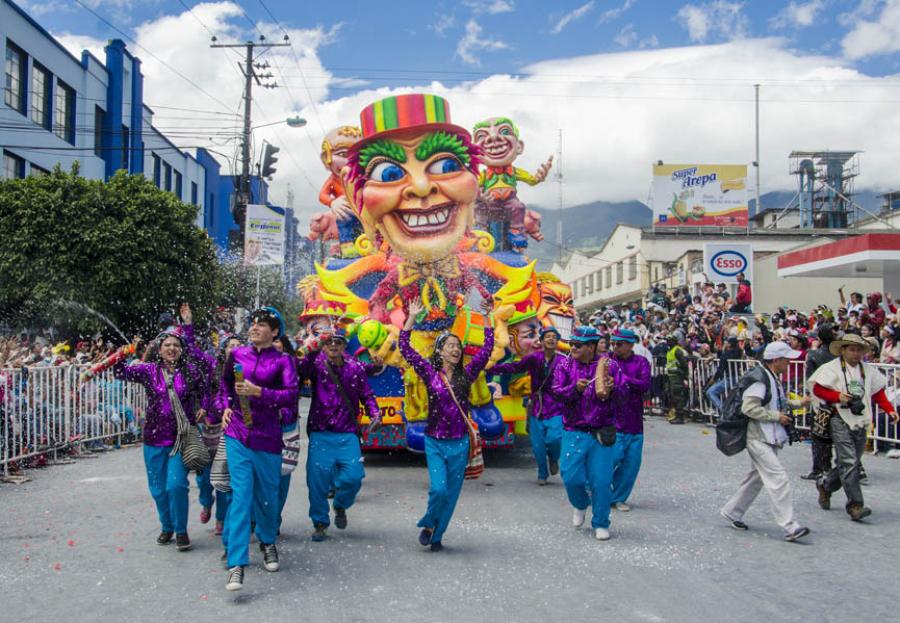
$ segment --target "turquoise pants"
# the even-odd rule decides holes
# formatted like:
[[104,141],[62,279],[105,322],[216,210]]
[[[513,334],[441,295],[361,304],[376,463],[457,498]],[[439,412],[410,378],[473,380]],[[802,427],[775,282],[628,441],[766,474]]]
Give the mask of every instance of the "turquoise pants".
[[613,475],[611,504],[626,502],[631,493],[637,478],[641,466],[643,442],[644,438],[643,434],[633,434],[617,432],[616,440],[613,457]]
[[458,439],[438,439],[425,435],[425,450],[430,482],[427,510],[417,525],[421,528],[429,528],[433,529],[432,542],[440,542],[450,522],[463,485],[469,450],[469,441],[468,436]]
[[336,490],[332,505],[337,508],[349,509],[354,503],[365,476],[360,445],[356,434],[321,431],[310,433],[306,469],[310,508],[309,515],[314,525],[321,524],[326,526],[330,525],[328,494],[331,489]]
[[183,464],[180,453],[170,457],[171,446],[156,447],[144,445],[143,451],[149,489],[156,506],[163,532],[187,533],[189,484],[187,476],[188,473]]
[[[583,510],[592,505],[592,519],[591,524],[593,528],[608,528],[610,524],[610,508],[614,446],[604,446],[589,432],[564,430],[562,440],[561,473],[569,500],[573,507]],[[591,492],[589,497],[586,488]]]

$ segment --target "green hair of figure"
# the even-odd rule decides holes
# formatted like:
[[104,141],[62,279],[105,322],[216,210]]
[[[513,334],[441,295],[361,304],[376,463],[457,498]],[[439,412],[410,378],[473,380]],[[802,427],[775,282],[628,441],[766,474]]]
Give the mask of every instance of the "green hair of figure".
[[473,128],[473,131],[483,128],[489,128],[489,127],[505,123],[511,126],[512,129],[516,138],[520,138],[518,127],[516,125],[509,117],[498,117],[476,123]]
[[402,163],[406,161],[406,153],[400,145],[394,142],[387,140],[376,140],[360,149],[358,158],[360,167],[365,169],[373,158],[380,156],[386,157],[398,162]]
[[419,161],[424,161],[433,155],[439,153],[449,153],[455,156],[468,167],[470,164],[471,159],[468,147],[459,136],[443,131],[437,131],[425,137],[416,150],[415,155]]

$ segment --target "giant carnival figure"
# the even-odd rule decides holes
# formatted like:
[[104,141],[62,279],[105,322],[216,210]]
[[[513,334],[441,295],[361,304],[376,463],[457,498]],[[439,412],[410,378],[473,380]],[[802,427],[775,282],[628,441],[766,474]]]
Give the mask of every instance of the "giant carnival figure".
[[482,151],[481,159],[485,166],[478,178],[480,194],[476,204],[476,226],[480,229],[491,232],[503,250],[520,250],[527,247],[526,232],[537,241],[544,240],[540,230],[540,217],[535,213],[528,211],[517,195],[517,186],[520,181],[533,186],[545,180],[552,164],[552,156],[532,174],[523,169],[513,166],[514,161],[524,152],[524,143],[515,124],[508,117],[492,117],[474,125],[474,142]]
[[[400,353],[399,340],[413,301],[417,301],[409,343],[422,357],[431,357],[438,334],[449,333],[459,338],[466,360],[477,354],[484,343],[488,317],[479,311],[487,300],[493,309],[494,339],[489,364],[521,357],[535,348],[541,320],[541,296],[534,262],[513,249],[498,249],[494,235],[474,227],[479,190],[478,171],[483,154],[466,129],[451,122],[449,104],[441,96],[414,94],[385,98],[366,107],[361,114],[360,134],[347,150],[339,181],[331,179],[325,189],[338,201],[337,189],[344,189],[338,205],[346,205],[359,220],[364,233],[353,238],[353,252],[343,245],[351,239],[341,234],[341,253],[316,266],[316,273],[301,284],[307,306],[301,318],[310,335],[337,323],[348,323],[349,351],[364,361],[370,359],[385,363],[382,371],[369,378],[382,410],[382,428],[376,433],[366,433],[366,448],[405,448],[421,451],[429,401],[424,382]],[[487,446],[511,446],[516,432],[524,432],[525,410],[523,399],[529,388],[517,378],[511,391],[505,378],[502,391],[493,397],[483,372],[470,386],[469,404]],[[537,218],[528,218],[522,227],[539,240]],[[335,174],[340,155],[333,151],[331,172]],[[532,179],[545,178],[549,162]],[[344,213],[342,206],[328,216]],[[522,151],[518,142],[512,149]]]

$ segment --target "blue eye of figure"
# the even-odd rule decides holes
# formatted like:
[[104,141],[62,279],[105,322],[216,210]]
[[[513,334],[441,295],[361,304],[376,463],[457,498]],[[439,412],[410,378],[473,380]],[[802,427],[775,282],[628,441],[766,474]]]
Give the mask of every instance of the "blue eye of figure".
[[374,166],[369,176],[370,179],[380,182],[394,182],[403,179],[406,174],[405,170],[398,165],[392,162],[381,162]]
[[447,157],[441,158],[429,164],[427,171],[432,174],[445,174],[457,172],[462,169],[461,163],[456,158]]

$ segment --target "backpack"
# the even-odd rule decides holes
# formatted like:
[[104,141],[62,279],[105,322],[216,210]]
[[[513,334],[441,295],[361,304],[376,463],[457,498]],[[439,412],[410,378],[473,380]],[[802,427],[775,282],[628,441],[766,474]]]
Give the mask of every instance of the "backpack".
[[759,382],[764,383],[765,393],[762,404],[768,404],[771,399],[771,389],[765,368],[761,363],[745,373],[738,381],[737,385],[727,394],[716,429],[716,444],[718,449],[727,456],[732,456],[745,449],[749,419],[742,411],[742,401],[744,392],[753,384]]

